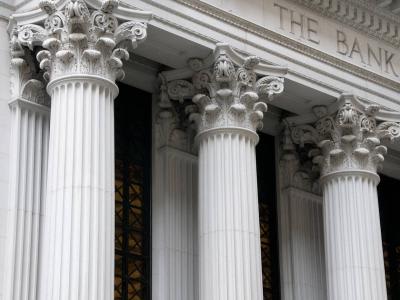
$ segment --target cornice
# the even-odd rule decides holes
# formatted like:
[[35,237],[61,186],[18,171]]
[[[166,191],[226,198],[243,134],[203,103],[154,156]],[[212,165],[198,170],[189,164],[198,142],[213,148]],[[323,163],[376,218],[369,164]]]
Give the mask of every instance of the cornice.
[[[28,24],[32,24],[42,22],[49,16],[39,8],[37,8],[26,12],[18,13],[13,14],[11,18],[12,21],[10,22],[12,25],[16,24],[19,26]],[[153,17],[152,13],[143,11],[135,10],[118,6],[113,13],[114,16],[122,21],[130,21],[133,19],[139,22],[149,22]],[[102,5],[102,0],[85,0],[88,6],[96,10],[100,9]],[[62,10],[69,1],[70,0],[62,0],[60,1],[56,1],[55,4],[57,10]]]
[[396,48],[400,47],[400,17],[385,10],[371,3],[366,3],[365,1],[355,0],[319,1],[303,0],[289,0],[318,13],[324,17],[327,17],[335,20],[342,24],[345,24],[354,29],[379,40],[384,41]]
[[2,1],[0,1],[0,19],[4,19],[4,20],[8,21],[10,16],[15,10],[16,8],[13,6],[9,4]]
[[[209,4],[195,0],[175,0],[175,1],[188,7],[226,23],[263,38],[314,59],[332,66],[363,79],[396,91],[400,91],[400,82],[395,81],[345,61],[319,50],[305,45],[297,41],[256,24],[218,8]],[[252,42],[239,37],[233,33],[224,33],[230,36],[248,43]],[[212,26],[206,24],[200,20],[193,19],[194,22],[207,26],[211,29],[218,30]],[[289,56],[284,58],[288,60],[292,60]]]

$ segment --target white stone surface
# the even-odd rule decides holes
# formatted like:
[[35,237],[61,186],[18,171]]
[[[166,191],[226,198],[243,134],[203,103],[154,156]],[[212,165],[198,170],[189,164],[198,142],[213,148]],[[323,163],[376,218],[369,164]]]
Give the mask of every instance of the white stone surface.
[[290,187],[283,190],[279,202],[279,226],[281,285],[281,300],[295,300],[299,299],[316,300],[322,300],[326,299],[325,265],[324,250],[323,222],[322,205],[322,197],[306,191],[294,187]]
[[256,57],[238,58],[237,54],[224,44],[218,44],[212,56],[204,68],[193,75],[193,85],[198,91],[193,100],[198,109],[192,108],[189,118],[195,122],[198,130],[197,141],[199,145],[199,269],[200,275],[199,300],[215,299],[222,300],[248,299],[263,300],[261,253],[255,145],[258,141],[257,129],[262,125],[263,113],[268,109],[263,99],[272,99],[274,95],[279,94],[283,91],[285,69],[265,66],[265,73],[271,72],[274,76],[266,76],[258,79],[255,70],[259,62]]
[[153,195],[152,208],[152,300],[193,300],[198,299],[198,282],[197,269],[198,253],[197,246],[198,242],[197,219],[197,201],[198,191],[197,187],[198,179],[197,156],[167,146],[157,150],[156,157],[155,191]]
[[239,131],[224,130],[205,137],[200,141],[199,156],[199,233],[200,269],[200,300],[216,299],[223,300],[246,299],[263,300],[261,259],[260,230],[257,191],[257,182],[255,148],[256,141],[253,137]]
[[11,104],[12,125],[10,163],[10,191],[8,199],[7,234],[7,244],[4,287],[4,299],[14,300],[23,299],[36,299],[39,243],[39,237],[42,215],[42,205],[45,192],[48,152],[49,128],[50,116],[48,107],[23,99],[16,99]]
[[326,179],[324,185],[324,209],[325,244],[326,254],[328,300],[383,300],[387,299],[386,286],[379,215],[377,192],[376,188],[378,181],[377,175],[360,172],[348,172],[341,174],[333,175]]
[[377,192],[377,186],[379,179],[377,172],[381,165],[388,149],[380,143],[387,139],[396,139],[400,137],[400,124],[389,121],[384,121],[376,117],[380,107],[374,106],[366,106],[359,102],[358,97],[344,93],[338,101],[336,110],[328,111],[320,107],[320,117],[314,126],[300,126],[292,130],[292,137],[298,143],[312,142],[317,144],[320,150],[316,149],[310,152],[313,162],[319,165],[323,192],[324,228],[328,300],[383,300],[387,298],[380,221]]
[[86,76],[72,76],[51,82],[48,88],[52,98],[49,152],[47,195],[45,206],[43,241],[41,245],[39,288],[38,299],[49,300],[68,299],[72,300],[105,299],[109,300],[114,298],[114,197],[114,99],[118,93],[116,85],[105,79]]
[[4,275],[5,265],[5,249],[7,241],[6,225],[7,223],[9,173],[10,133],[11,116],[8,103],[11,99],[10,94],[10,73],[9,66],[10,62],[9,47],[9,40],[7,30],[7,20],[0,19],[0,92],[0,141],[1,139],[0,148],[0,299],[2,299],[4,289],[3,285],[5,281]]
[[129,21],[120,20],[114,13],[118,9],[119,1],[95,2],[89,10],[89,1],[68,1],[62,9],[52,1],[40,1],[41,11],[15,16],[13,25],[20,25],[19,21],[45,22],[40,24],[29,24],[17,28],[13,27],[11,33],[13,59],[18,60],[32,44],[44,47],[36,56],[40,67],[44,72],[44,78],[48,80],[47,90],[51,97],[51,114],[47,189],[44,205],[43,229],[40,233],[38,299],[45,300],[114,299],[114,216],[115,212],[114,169],[115,160],[114,151],[114,100],[119,92],[114,80],[124,78],[123,60],[129,60],[129,51],[125,48],[134,49],[147,37],[147,22],[152,17],[150,13],[126,9],[123,12],[129,16]]

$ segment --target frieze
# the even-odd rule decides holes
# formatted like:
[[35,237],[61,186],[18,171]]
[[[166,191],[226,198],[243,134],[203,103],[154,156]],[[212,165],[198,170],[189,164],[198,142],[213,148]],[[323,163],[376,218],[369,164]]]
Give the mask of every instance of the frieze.
[[396,47],[400,46],[400,24],[399,17],[382,9],[375,3],[374,5],[365,3],[365,1],[346,0],[332,1],[327,1],[319,0],[315,1],[307,0],[289,0],[306,7],[309,9],[314,11],[325,17],[328,17],[347,25],[363,33],[384,41]]
[[[392,72],[392,68],[391,64],[396,60],[395,74],[392,76],[387,74],[386,70],[385,61],[382,65],[376,64],[376,68],[382,68],[381,72],[374,70],[367,64],[358,63],[350,58],[338,52],[336,48],[332,51],[324,51],[318,47],[313,47],[313,43],[308,40],[308,44],[303,41],[298,37],[290,38],[290,31],[287,35],[283,35],[270,28],[256,24],[249,20],[242,18],[224,10],[203,2],[190,0],[175,0],[178,2],[217,19],[232,25],[293,50],[333,66],[351,74],[394,90],[400,90],[400,83],[398,78],[400,67],[400,62],[396,50],[391,47],[393,45],[386,43],[389,46],[385,49],[379,50],[379,43],[374,40],[370,43],[378,47],[373,49],[370,44],[370,50],[366,44],[364,46],[366,52],[370,51],[370,57],[371,63],[377,63],[373,55],[378,57],[379,51],[382,51],[382,61],[388,58],[387,70]],[[351,42],[349,47],[353,48],[354,44],[354,34],[358,32],[354,28],[355,32],[343,32],[348,35]],[[233,37],[247,43],[252,44],[250,40],[239,37],[232,33],[226,33],[228,36]],[[276,22],[279,30],[279,18]],[[390,56],[395,53],[396,59]],[[213,26],[205,24],[205,25],[213,29]],[[275,14],[279,16],[279,9]],[[294,60],[288,56],[287,60]],[[337,36],[332,40],[336,42]],[[257,48],[261,45],[255,45]]]

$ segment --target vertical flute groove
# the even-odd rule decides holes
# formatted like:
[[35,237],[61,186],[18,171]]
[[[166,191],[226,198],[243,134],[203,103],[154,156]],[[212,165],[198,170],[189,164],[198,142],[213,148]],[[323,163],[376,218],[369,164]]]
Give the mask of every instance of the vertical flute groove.
[[109,88],[104,87],[104,81],[80,81],[60,82],[53,87],[52,100],[52,113],[54,117],[51,121],[49,169],[51,175],[48,186],[45,215],[48,221],[44,230],[44,248],[48,247],[49,258],[42,257],[41,266],[42,273],[39,299],[59,300],[108,299],[113,296],[113,255],[111,251],[114,239],[112,230],[107,227],[113,226],[114,177],[113,124],[113,105],[114,95]]
[[158,149],[156,153],[156,180],[161,184],[156,188],[152,211],[154,220],[153,225],[153,234],[154,238],[153,249],[153,287],[154,293],[153,298],[159,300],[198,300],[197,293],[195,289],[195,263],[197,259],[194,244],[198,236],[195,225],[196,220],[195,216],[197,203],[197,158],[191,154],[173,148],[169,146],[165,146]]
[[329,300],[357,299],[368,300],[379,300],[386,299],[386,287],[380,278],[385,278],[383,266],[383,255],[379,222],[379,216],[377,204],[376,181],[364,174],[339,176],[335,178],[328,179],[324,186],[324,203],[326,254]]
[[36,287],[38,271],[39,231],[42,220],[40,212],[43,205],[44,189],[42,182],[46,180],[46,174],[42,172],[47,163],[46,159],[48,148],[46,135],[48,134],[49,120],[49,109],[45,106],[40,105],[21,98],[14,100],[10,103],[11,119],[11,136],[10,143],[12,156],[10,160],[10,179],[8,217],[7,235],[12,238],[6,250],[7,259],[5,263],[5,281],[4,299],[17,300],[36,300]]
[[234,132],[215,133],[200,140],[199,159],[200,188],[199,209],[199,216],[202,220],[199,224],[200,273],[200,300],[221,300],[262,299],[262,285],[260,235],[255,160],[255,144],[253,139],[243,134]]

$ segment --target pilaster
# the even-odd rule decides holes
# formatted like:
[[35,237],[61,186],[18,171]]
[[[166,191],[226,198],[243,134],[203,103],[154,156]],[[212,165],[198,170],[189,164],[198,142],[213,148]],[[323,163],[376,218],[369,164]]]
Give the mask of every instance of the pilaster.
[[50,102],[45,90],[45,85],[40,79],[40,75],[36,73],[32,57],[17,43],[16,36],[11,34],[11,89],[12,99],[9,103],[11,114],[10,167],[10,180],[8,202],[7,233],[8,240],[7,245],[5,270],[4,299],[36,299],[40,234],[42,227],[43,206],[46,186],[50,115]]
[[281,158],[279,165],[279,177],[280,197],[278,203],[279,234],[281,290],[281,297],[285,300],[308,299],[322,300],[326,299],[326,285],[324,247],[323,224],[322,198],[318,182],[319,170],[308,158],[304,159],[304,155],[292,142],[289,130],[286,126],[282,136]]
[[[9,184],[9,173],[10,147],[11,117],[8,104],[11,98],[10,83],[10,63],[9,38],[7,30],[7,20],[0,18],[0,79],[0,134],[1,138],[0,149],[0,229],[0,300],[4,296],[5,268],[5,264],[8,260],[6,254],[6,245],[8,244],[7,227],[8,204]],[[0,16],[3,13],[0,8]]]
[[356,97],[345,93],[339,100],[336,109],[330,110],[322,107],[316,108],[315,112],[319,119],[314,126],[306,125],[295,127],[292,131],[292,138],[298,144],[313,143],[317,145],[320,150],[314,149],[310,154],[314,162],[319,164],[321,168],[321,182],[323,190],[323,201],[325,240],[325,249],[327,272],[327,288],[329,300],[360,299],[387,299],[377,193],[376,187],[379,182],[378,170],[383,162],[387,149],[380,143],[387,139],[392,140],[400,137],[400,124],[395,122],[386,122],[379,118],[379,106],[375,105],[364,106]]
[[198,299],[197,273],[198,269],[198,242],[197,219],[198,191],[198,176],[197,157],[193,150],[193,136],[191,127],[185,115],[185,104],[175,101],[171,101],[167,84],[163,81],[158,99],[158,105],[155,115],[155,133],[154,180],[155,184],[153,196],[152,215],[152,283],[153,289],[152,298],[158,300],[169,300],[182,299],[193,300]]

